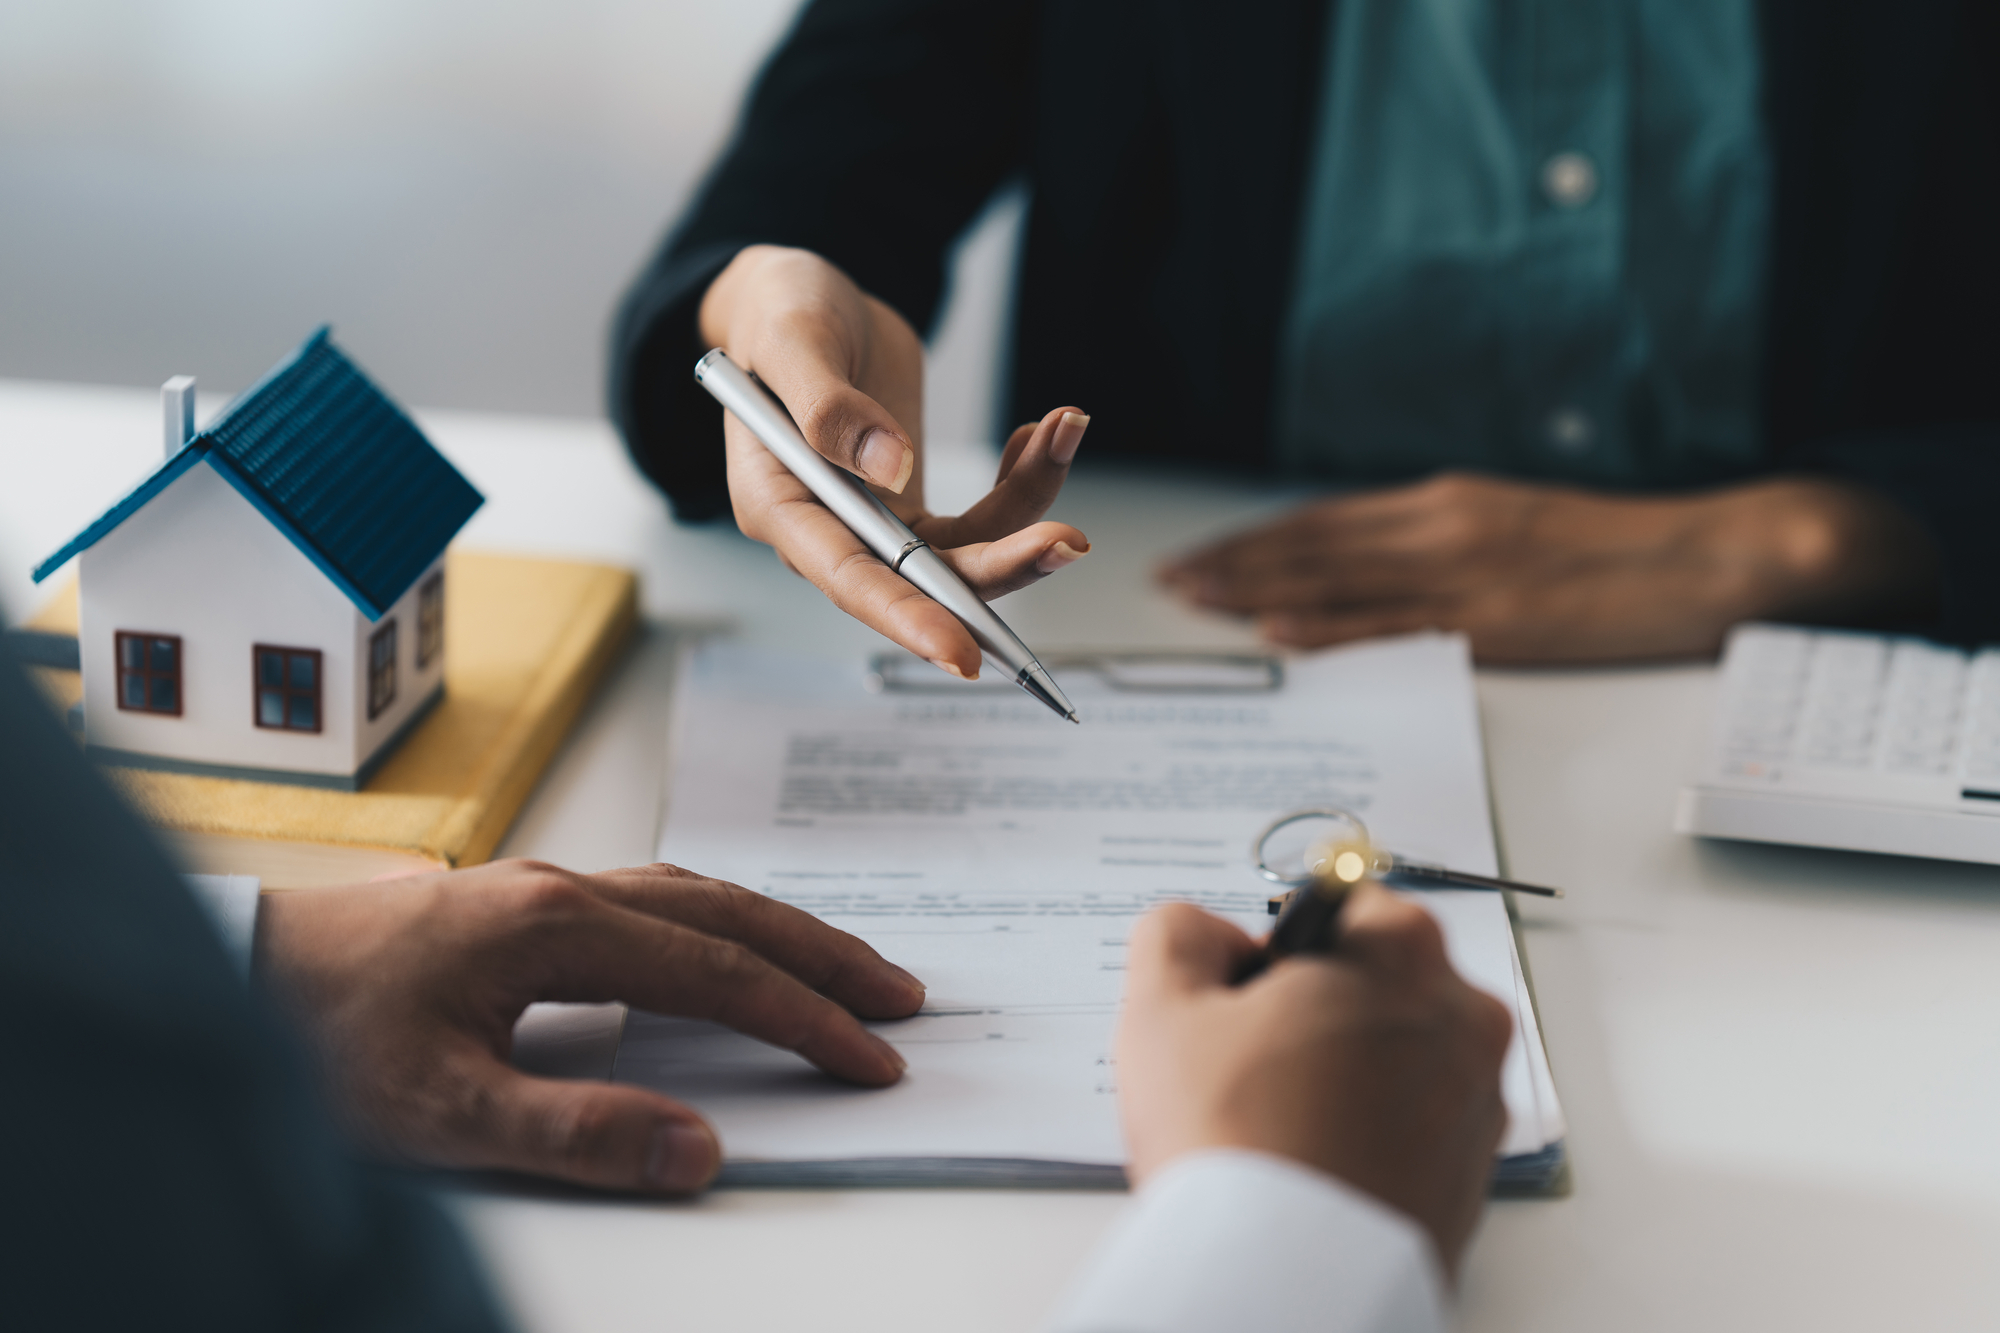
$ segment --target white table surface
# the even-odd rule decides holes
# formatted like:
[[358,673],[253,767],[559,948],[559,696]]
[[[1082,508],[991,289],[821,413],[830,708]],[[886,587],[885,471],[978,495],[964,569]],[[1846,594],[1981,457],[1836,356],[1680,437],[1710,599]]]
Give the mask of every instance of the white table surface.
[[[1461,1326],[1477,1330],[1992,1329],[2000,1316],[2000,870],[1677,838],[1668,828],[1673,795],[1703,741],[1714,673],[1684,666],[1596,671],[1482,672],[1479,683],[1503,852],[1513,874],[1569,889],[1566,903],[1524,903],[1528,952],[1558,1085],[1572,1127],[1573,1197],[1495,1203],[1469,1257]],[[1031,1330],[1122,1204],[1113,1194],[948,1191],[736,1192],[677,1206],[486,1182],[452,1182],[449,1194],[526,1329]],[[436,441],[490,497],[465,544],[615,560],[641,569],[652,630],[587,715],[503,849],[589,869],[651,858],[674,627],[733,622],[748,639],[858,655],[876,642],[731,530],[676,528],[601,422],[420,413]],[[1185,481],[1100,472],[1075,478],[1058,511],[1097,543],[1088,559],[1004,606],[1030,643],[1192,646],[1246,643],[1239,627],[1179,611],[1143,579],[1152,558],[1277,503],[1280,497]],[[25,573],[143,474],[158,450],[158,401],[145,392],[0,382],[0,605],[17,618],[35,604]],[[548,1070],[602,1070],[615,1016],[596,1009],[535,1013],[523,1031],[523,1060]],[[940,448],[933,495],[977,493],[986,454]]]

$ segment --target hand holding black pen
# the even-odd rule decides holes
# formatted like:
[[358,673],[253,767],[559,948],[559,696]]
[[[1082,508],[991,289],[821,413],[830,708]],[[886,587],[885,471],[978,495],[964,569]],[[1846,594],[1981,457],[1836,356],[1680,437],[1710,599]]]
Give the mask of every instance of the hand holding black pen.
[[1311,881],[1289,894],[1263,950],[1252,958],[1238,974],[1238,982],[1254,978],[1279,958],[1297,954],[1332,954],[1339,948],[1341,914],[1356,884],[1368,875],[1372,859],[1364,846],[1343,844],[1316,849],[1309,859],[1314,871]]
[[1515,1024],[1507,1005],[1467,983],[1451,966],[1439,925],[1427,910],[1365,879],[1348,889],[1338,955],[1278,967],[1252,985],[1229,984],[1261,950],[1237,925],[1185,903],[1168,904],[1141,918],[1129,941],[1127,995],[1115,1058],[1132,1182],[1140,1188],[1177,1156],[1206,1149],[1244,1149],[1292,1159],[1335,1177],[1419,1222],[1432,1236],[1440,1263],[1451,1272],[1480,1215],[1505,1117],[1499,1075]]

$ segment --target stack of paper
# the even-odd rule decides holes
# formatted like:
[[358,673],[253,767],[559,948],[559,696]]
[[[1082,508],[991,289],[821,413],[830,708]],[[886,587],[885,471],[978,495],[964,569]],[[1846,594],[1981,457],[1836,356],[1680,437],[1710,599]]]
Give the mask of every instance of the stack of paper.
[[[1497,874],[1472,679],[1462,640],[1428,634],[1340,650],[1293,663],[1277,691],[1203,695],[1116,691],[1080,673],[1061,682],[1081,712],[1075,727],[1019,692],[868,693],[862,670],[719,645],[696,652],[679,681],[661,858],[793,903],[864,939],[926,982],[930,997],[918,1017],[877,1027],[911,1066],[899,1086],[869,1091],[835,1083],[793,1056],[710,1025],[633,1013],[626,1026],[614,1076],[663,1090],[700,1108],[722,1135],[726,1184],[1120,1184],[1124,1175],[1111,1048],[1131,924],[1153,904],[1190,900],[1262,933],[1270,887],[1251,871],[1249,841],[1267,821],[1297,808],[1334,805],[1359,813],[1380,843],[1407,858]],[[1511,1007],[1518,1024],[1503,1076],[1510,1121],[1495,1179],[1532,1188],[1559,1172],[1565,1131],[1504,901],[1493,891],[1412,893],[1439,918],[1456,968]]]

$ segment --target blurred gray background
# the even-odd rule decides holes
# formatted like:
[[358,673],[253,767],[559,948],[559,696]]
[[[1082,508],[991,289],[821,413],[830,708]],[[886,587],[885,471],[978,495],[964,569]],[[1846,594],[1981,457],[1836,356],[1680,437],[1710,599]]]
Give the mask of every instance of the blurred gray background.
[[[393,393],[408,404],[587,416],[601,413],[606,326],[617,295],[679,211],[730,131],[749,81],[794,17],[793,0],[0,0],[0,377],[147,385],[185,371],[213,389],[241,388],[321,321]],[[991,380],[1018,225],[1018,202],[999,202],[962,245],[953,299],[934,349],[927,429],[935,440],[989,436]]]

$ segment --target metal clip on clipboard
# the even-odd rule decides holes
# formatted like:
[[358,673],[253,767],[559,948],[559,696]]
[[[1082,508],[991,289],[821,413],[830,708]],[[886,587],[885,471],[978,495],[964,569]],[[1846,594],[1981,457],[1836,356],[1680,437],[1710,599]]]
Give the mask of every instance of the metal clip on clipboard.
[[[1217,652],[1137,650],[1040,654],[1043,665],[1051,671],[1094,674],[1108,687],[1119,692],[1194,695],[1273,693],[1283,687],[1285,669],[1279,656]],[[1013,689],[1012,683],[993,674],[972,682],[958,681],[918,657],[900,652],[882,652],[870,658],[867,685],[872,692],[925,694],[1000,693]]]

